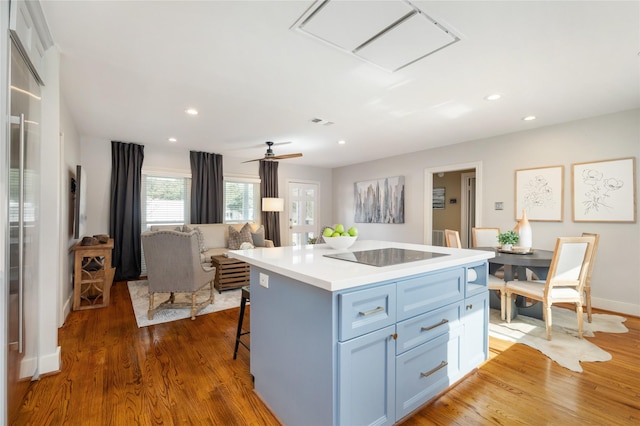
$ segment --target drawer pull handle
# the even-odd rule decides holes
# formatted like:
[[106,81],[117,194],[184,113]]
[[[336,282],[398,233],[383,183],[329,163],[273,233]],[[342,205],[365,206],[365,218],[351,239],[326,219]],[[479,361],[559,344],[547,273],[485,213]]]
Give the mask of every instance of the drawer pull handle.
[[428,327],[421,327],[421,332],[423,332],[431,330],[440,326],[448,323],[449,322],[448,319],[443,319],[438,323]]
[[439,366],[438,366],[431,370],[425,373],[420,373],[420,377],[428,377],[433,374],[440,370],[448,365],[448,362],[444,361],[442,361]]
[[361,316],[366,316],[384,311],[384,308],[382,307],[378,307],[374,309],[369,311],[364,312],[360,311],[359,314]]

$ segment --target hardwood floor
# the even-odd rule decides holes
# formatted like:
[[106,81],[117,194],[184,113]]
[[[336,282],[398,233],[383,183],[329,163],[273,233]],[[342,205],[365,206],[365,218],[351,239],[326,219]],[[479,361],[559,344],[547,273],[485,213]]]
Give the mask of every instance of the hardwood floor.
[[[110,307],[72,312],[59,332],[59,343],[62,348],[62,371],[33,382],[17,417],[12,424],[29,425],[279,425],[278,421],[253,391],[248,351],[240,346],[237,361],[232,359],[238,308],[202,316],[193,321],[189,319],[138,329],[125,282],[112,286]],[[421,425],[538,424],[570,425],[579,424],[618,425],[640,424],[640,318],[629,317],[626,323],[631,332],[623,334],[598,333],[592,341],[612,354],[613,360],[602,363],[583,363],[584,373],[576,373],[560,367],[539,352],[526,346],[490,339],[490,360],[454,388],[404,421],[403,426]]]

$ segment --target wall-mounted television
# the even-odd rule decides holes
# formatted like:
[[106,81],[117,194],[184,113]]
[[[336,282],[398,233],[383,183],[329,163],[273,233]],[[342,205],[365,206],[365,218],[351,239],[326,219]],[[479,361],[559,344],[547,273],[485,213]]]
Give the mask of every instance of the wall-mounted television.
[[85,172],[81,165],[76,165],[76,172],[74,198],[74,239],[79,239],[86,231],[86,187],[87,185]]

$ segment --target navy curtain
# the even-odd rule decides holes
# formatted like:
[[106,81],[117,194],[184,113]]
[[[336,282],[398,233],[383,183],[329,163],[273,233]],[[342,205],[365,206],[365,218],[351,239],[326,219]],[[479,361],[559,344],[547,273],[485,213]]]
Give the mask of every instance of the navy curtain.
[[[259,166],[259,175],[261,179],[261,198],[269,197],[278,198],[278,162],[271,160],[261,160]],[[281,246],[279,216],[279,212],[262,212],[262,223],[265,229],[265,238],[273,241],[275,247]]]
[[190,151],[190,159],[192,176],[191,193],[191,224],[222,223],[224,218],[223,181],[223,156],[218,154]]
[[112,141],[112,166],[110,200],[110,217],[109,232],[114,241],[114,247],[112,257],[112,265],[116,268],[114,281],[122,281],[139,278],[141,271],[141,173],[144,156],[144,145]]

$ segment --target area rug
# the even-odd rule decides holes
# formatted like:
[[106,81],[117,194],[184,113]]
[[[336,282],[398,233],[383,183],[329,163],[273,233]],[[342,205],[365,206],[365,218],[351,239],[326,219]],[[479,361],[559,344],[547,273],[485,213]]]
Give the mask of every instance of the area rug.
[[[130,281],[127,283],[138,327],[143,327],[188,318],[190,317],[190,309],[163,309],[156,312],[154,316],[153,320],[149,320],[147,314],[149,305],[148,284],[146,280],[140,280],[138,281]],[[214,303],[207,306],[200,311],[197,316],[233,308],[240,306],[241,296],[241,289],[236,289],[232,290],[226,290],[221,293],[215,290]],[[200,290],[197,294],[197,301],[202,301],[207,299],[209,290],[208,288]],[[166,300],[169,294],[157,293],[155,298],[157,303]],[[176,294],[176,301],[182,302],[182,297],[190,297],[185,295]]]
[[[573,371],[583,372],[580,362],[588,362],[607,361],[611,359],[611,355],[588,340],[578,338],[576,313],[567,309],[552,307],[553,324],[551,342],[546,337],[546,329],[544,321],[522,315],[517,316],[509,324],[501,320],[499,310],[491,309],[490,317],[489,332],[491,336],[503,340],[525,344],[541,352],[560,365]],[[585,314],[583,336],[593,337],[595,332],[621,333],[629,332],[623,323],[627,319],[621,316],[606,314],[593,314],[592,323],[588,323]]]

